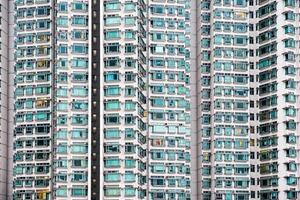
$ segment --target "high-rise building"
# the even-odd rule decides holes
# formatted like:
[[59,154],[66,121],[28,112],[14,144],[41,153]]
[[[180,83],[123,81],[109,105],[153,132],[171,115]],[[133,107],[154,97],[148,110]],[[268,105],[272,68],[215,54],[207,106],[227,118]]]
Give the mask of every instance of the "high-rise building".
[[191,72],[192,134],[192,162],[191,173],[193,178],[192,183],[192,199],[214,200],[283,199],[299,199],[298,181],[299,177],[299,157],[298,153],[299,139],[299,82],[299,1],[291,0],[274,1],[260,0],[256,1],[252,0],[205,0],[192,2],[192,34],[192,43],[196,45],[191,48]]
[[1,76],[0,156],[0,199],[74,200],[127,199],[171,200],[246,200],[299,199],[299,113],[300,102],[299,73],[299,1],[295,0],[79,0],[18,0],[0,2],[1,28],[0,58]]
[[[107,199],[113,199],[117,197],[141,199],[189,199],[190,150],[189,139],[190,135],[189,124],[189,50],[189,1],[145,1],[141,0],[131,1],[122,1],[104,1],[101,18],[103,22],[103,26],[95,19],[96,24],[91,24],[95,28],[92,35],[93,39],[92,46],[93,86],[96,90],[92,92],[94,97],[91,107],[100,108],[92,111],[92,116],[103,118],[103,122],[99,124],[97,120],[92,120],[93,139],[95,143],[92,147],[92,157],[97,157],[97,153],[102,146],[103,148],[100,160],[92,160],[92,172],[102,165],[103,180],[97,175],[92,177],[92,181],[102,184],[103,192],[101,196]],[[92,196],[98,192],[98,187],[92,187]],[[97,135],[99,129],[103,131],[103,134]],[[96,100],[100,97],[103,104]],[[97,13],[97,7],[92,11]],[[104,48],[99,50],[99,46]]]
[[16,2],[15,15],[16,19],[15,40],[16,45],[15,56],[15,116],[14,169],[14,199],[88,199],[89,178],[90,174],[88,166],[90,158],[89,153],[90,136],[89,120],[91,120],[89,113],[89,79],[93,76],[89,75],[89,55],[89,6],[88,1],[21,0]]
[[147,30],[148,36],[148,66],[146,70],[148,79],[146,84],[148,101],[147,110],[149,114],[147,121],[148,135],[148,162],[147,166],[148,170],[148,187],[149,199],[190,199],[190,180],[189,176],[190,172],[190,94],[189,86],[190,78],[190,55],[189,51],[190,45],[190,0],[149,0],[148,5],[149,12],[148,17],[149,22]]
[[190,9],[189,1],[183,0],[98,0],[90,1],[80,0],[76,1],[54,0],[17,0],[15,4],[15,83],[14,166],[14,200],[31,199],[74,199],[78,200],[91,199],[190,199],[190,160],[189,55]]
[[274,1],[270,1],[260,0],[257,4],[254,14],[256,15],[256,43],[257,43],[255,64],[257,71],[256,77],[257,83],[257,100],[256,107],[258,108],[257,115],[258,126],[256,130],[259,149],[259,172],[260,174],[259,181],[260,191],[252,197],[259,197],[262,199],[299,199],[299,153],[298,149],[299,143],[299,124],[300,120],[299,115],[299,44],[299,1],[292,0]]
[[194,160],[198,160],[197,166],[200,171],[193,168],[193,174],[197,172],[198,180],[198,184],[195,188],[202,188],[198,191],[194,190],[195,193],[199,192],[195,198],[206,200],[211,199],[232,199],[245,200],[249,198],[250,182],[250,151],[249,144],[250,138],[249,125],[249,105],[250,101],[249,70],[249,19],[248,21],[249,11],[248,2],[245,0],[227,0],[221,1],[216,0],[214,1],[199,1],[196,11],[197,15],[197,19],[194,23],[198,27],[196,31],[197,53],[194,68],[195,73],[194,84],[196,84],[193,97],[198,106],[194,109],[197,113],[194,118],[193,129],[195,134],[193,139],[195,151],[198,151],[198,156]]

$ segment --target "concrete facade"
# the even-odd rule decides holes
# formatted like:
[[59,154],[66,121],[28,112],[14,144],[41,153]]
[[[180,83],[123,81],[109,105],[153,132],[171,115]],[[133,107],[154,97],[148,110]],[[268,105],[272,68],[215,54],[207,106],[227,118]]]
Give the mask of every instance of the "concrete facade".
[[273,1],[216,0],[212,1],[193,1],[192,18],[194,34],[191,39],[195,45],[192,49],[193,72],[191,81],[193,110],[192,119],[192,186],[192,199],[214,200],[219,199],[229,200],[234,199],[242,200],[255,199],[299,199],[298,182],[299,174],[298,170],[299,156],[298,148],[299,126],[299,82],[299,35],[298,23],[299,9],[299,1]]

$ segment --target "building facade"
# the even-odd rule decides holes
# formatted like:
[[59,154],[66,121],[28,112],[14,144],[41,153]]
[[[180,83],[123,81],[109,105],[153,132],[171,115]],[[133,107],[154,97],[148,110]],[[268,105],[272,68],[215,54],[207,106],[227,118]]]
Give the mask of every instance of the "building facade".
[[257,12],[257,22],[256,27],[259,46],[257,50],[256,68],[258,69],[258,104],[259,109],[258,116],[258,120],[259,126],[257,131],[259,134],[260,157],[259,161],[260,175],[260,194],[261,198],[280,199],[299,199],[299,184],[298,180],[299,176],[299,154],[298,150],[299,142],[299,47],[299,25],[298,21],[299,11],[299,1],[286,0],[284,1],[274,1],[270,2],[264,1],[259,1],[260,5]]
[[0,198],[23,200],[28,199],[57,200],[144,199],[162,200],[167,199],[239,200],[258,199],[299,199],[299,113],[299,0],[291,0],[109,0],[77,1],[55,0],[18,0],[1,2],[1,8],[1,63]]
[[89,156],[88,154],[89,136],[89,54],[88,50],[89,38],[88,32],[89,28],[88,18],[89,12],[89,6],[87,1],[51,1],[47,0],[35,1],[25,1],[21,0],[16,2],[15,14],[16,18],[15,37],[16,46],[15,53],[15,68],[16,72],[15,81],[15,137],[14,148],[14,199],[88,199]]
[[249,38],[248,7],[246,1],[199,1],[197,12],[197,24],[200,28],[197,31],[197,46],[198,50],[196,75],[197,93],[194,97],[198,98],[197,119],[197,127],[193,130],[197,132],[198,145],[198,164],[200,174],[199,185],[202,189],[197,198],[206,199],[246,199],[249,197],[250,183],[250,152],[249,143],[250,139],[249,126],[250,89],[249,82],[249,48],[248,44]]
[[190,134],[190,92],[189,88],[190,78],[190,54],[189,50],[190,46],[190,1],[181,0],[173,1],[161,1],[151,0],[148,5],[149,9],[148,18],[149,22],[147,31],[149,48],[148,57],[148,81],[147,85],[148,111],[148,117],[147,121],[148,129],[149,152],[148,157],[148,187],[149,199],[190,199],[190,193]]
[[15,72],[14,167],[13,190],[14,199],[78,199],[190,199],[190,154],[189,61],[189,28],[190,8],[189,1],[143,0],[89,1],[17,0],[15,6]]
[[192,24],[196,27],[193,32],[192,41],[196,45],[191,49],[192,74],[191,83],[193,111],[192,116],[192,177],[196,177],[192,182],[192,199],[201,199],[205,200],[216,199],[236,200],[261,199],[299,199],[298,181],[299,177],[298,167],[299,159],[298,151],[299,123],[299,82],[299,52],[299,1],[288,0],[278,1],[216,0],[212,1],[193,1]]

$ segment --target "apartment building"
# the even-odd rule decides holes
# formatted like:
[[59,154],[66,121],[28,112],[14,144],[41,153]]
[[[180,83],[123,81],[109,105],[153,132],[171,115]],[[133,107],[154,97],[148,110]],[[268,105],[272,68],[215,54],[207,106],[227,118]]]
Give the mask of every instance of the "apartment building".
[[189,56],[190,8],[189,1],[177,0],[119,0],[107,1],[19,0],[15,2],[15,78],[14,167],[14,199],[77,199],[190,199],[190,125],[189,85],[190,67]]
[[19,0],[1,3],[1,76],[1,117],[0,152],[0,195],[16,199],[72,199],[76,200],[91,199],[181,199],[225,200],[272,199],[299,199],[298,169],[299,105],[299,1],[295,0],[105,0],[82,0],[71,1],[61,0]]
[[89,28],[89,8],[88,1],[77,1],[22,0],[16,1],[15,16],[16,20],[15,35],[16,48],[15,53],[15,109],[14,174],[14,199],[88,199],[89,156],[88,145],[90,144],[89,137],[89,91],[89,38],[88,34]]
[[195,44],[191,51],[192,72],[191,85],[193,110],[192,119],[192,177],[198,177],[192,180],[192,199],[201,199],[205,200],[216,199],[237,200],[260,199],[299,199],[298,167],[299,159],[298,153],[299,119],[297,112],[299,108],[299,51],[299,1],[289,0],[278,1],[258,0],[215,0],[213,1],[194,1],[192,9],[192,25],[194,25],[192,40]]

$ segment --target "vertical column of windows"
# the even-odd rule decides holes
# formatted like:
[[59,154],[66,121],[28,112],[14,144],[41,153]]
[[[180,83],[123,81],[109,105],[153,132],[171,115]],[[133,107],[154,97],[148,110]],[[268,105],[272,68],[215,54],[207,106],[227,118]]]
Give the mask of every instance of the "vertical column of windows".
[[249,199],[250,174],[249,123],[251,117],[249,113],[249,56],[254,53],[248,49],[249,39],[249,32],[250,27],[248,23],[249,14],[248,9],[248,2],[244,0],[216,0],[214,1],[205,1],[201,2],[200,7],[201,11],[199,16],[201,40],[199,42],[201,55],[200,62],[200,71],[201,77],[200,81],[201,94],[200,92],[201,104],[201,116],[200,120],[201,128],[201,157],[202,161],[201,166],[202,186],[203,190],[202,195],[202,199]]
[[298,91],[299,87],[298,83],[297,68],[299,61],[297,46],[299,41],[298,31],[299,23],[297,17],[299,14],[299,2],[290,0],[268,2],[264,1],[259,1],[259,9],[257,13],[257,28],[259,31],[259,35],[258,39],[259,43],[258,53],[259,59],[256,66],[259,70],[258,80],[259,78],[259,106],[260,110],[258,119],[260,123],[258,129],[260,140],[260,199],[296,199],[299,173],[296,173],[298,164],[297,157],[297,140],[299,129],[298,125],[297,113]]
[[259,163],[259,152],[260,148],[259,139],[259,134],[257,134],[258,129],[259,121],[257,120],[259,115],[259,96],[257,88],[259,86],[257,83],[257,78],[259,73],[259,69],[255,65],[257,60],[256,53],[256,49],[258,41],[259,33],[256,29],[254,29],[256,21],[256,13],[259,8],[260,7],[253,2],[255,1],[249,1],[249,50],[253,52],[249,54],[249,75],[250,73],[249,79],[250,93],[249,104],[250,118],[249,122],[250,128],[249,126],[250,140],[250,180],[250,199],[258,199],[260,194],[259,193],[260,188],[259,181],[260,176]]
[[[260,155],[259,160],[260,177],[259,181],[261,198],[278,198],[278,193],[274,190],[268,190],[269,187],[274,187],[278,186],[278,177],[276,173],[278,169],[278,163],[275,158],[278,158],[277,144],[278,146],[278,137],[276,131],[278,127],[278,110],[276,106],[278,101],[276,93],[277,93],[278,81],[277,83],[278,73],[277,66],[278,60],[277,55],[278,45],[276,40],[279,33],[276,27],[277,21],[276,11],[278,6],[277,1],[271,2],[261,2],[260,6],[256,14],[257,20],[256,28],[259,33],[258,37],[256,39],[258,43],[257,52],[258,62],[256,66],[259,70],[258,77],[259,87],[258,85],[259,101],[258,99],[259,107],[258,119],[259,123],[259,148],[260,146],[259,155]],[[274,130],[265,132],[263,127],[267,127],[270,125],[274,126]]]
[[53,164],[55,167],[53,178],[55,182],[53,190],[57,199],[74,199],[86,199],[88,194],[88,133],[88,122],[89,118],[88,113],[89,102],[88,95],[89,90],[88,85],[89,76],[88,71],[89,64],[88,57],[88,21],[90,20],[88,14],[88,1],[71,1],[58,0],[56,3],[56,44],[56,63],[55,61],[56,72],[54,81],[56,81],[55,88],[56,95],[55,110],[56,129],[53,137],[55,146],[53,154],[54,156]]
[[200,129],[200,141],[202,145],[199,147],[202,163],[201,161],[200,168],[201,172],[197,175],[202,177],[200,179],[201,183],[200,184],[203,192],[199,192],[200,197],[204,200],[211,200],[211,176],[213,167],[210,162],[211,158],[211,143],[210,138],[212,133],[212,129],[210,125],[210,113],[212,108],[210,99],[211,95],[211,84],[212,80],[210,72],[211,70],[211,63],[210,61],[212,41],[210,34],[211,24],[210,26],[211,16],[211,8],[214,2],[208,1],[202,1],[198,8],[199,14],[197,17],[199,27],[200,27],[197,33],[199,39],[197,47],[201,53],[198,59],[199,67],[197,72],[201,78],[201,82],[196,84],[200,85],[199,86],[201,92],[197,94],[202,106],[200,112],[201,117],[199,121]]
[[146,103],[147,100],[146,93],[146,2],[142,0],[126,1],[128,0],[121,0],[117,1],[104,1],[104,44],[103,48],[104,54],[104,71],[103,75],[104,85],[104,100],[103,104],[104,114],[104,128],[103,132],[104,136],[104,167],[103,177],[104,185],[104,197],[107,199],[113,199],[117,197],[124,198],[135,198],[142,199],[146,198],[146,120],[147,116]]
[[16,111],[15,116],[14,169],[14,199],[39,199],[50,198],[51,174],[51,117],[51,84],[52,76],[51,71],[52,67],[51,58],[52,54],[51,47],[51,17],[52,13],[51,8],[50,1],[45,0],[33,1],[21,1],[16,1],[16,37],[15,41],[16,49],[15,56],[16,60],[15,67],[16,72],[15,83],[15,109]]
[[190,135],[189,122],[189,72],[189,17],[190,1],[163,1],[149,1],[149,64],[148,72],[149,74],[149,123],[149,161],[148,165],[149,175],[148,179],[149,191],[149,199],[190,199],[190,143],[189,139]]

